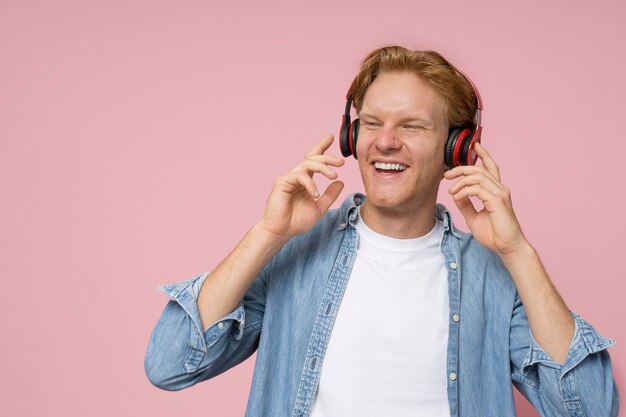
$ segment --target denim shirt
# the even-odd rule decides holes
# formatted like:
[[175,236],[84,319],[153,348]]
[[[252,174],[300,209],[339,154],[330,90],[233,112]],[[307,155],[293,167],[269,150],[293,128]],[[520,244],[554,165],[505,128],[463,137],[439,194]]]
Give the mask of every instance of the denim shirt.
[[[309,416],[319,382],[325,354],[338,310],[356,257],[358,236],[354,223],[358,214],[356,208],[366,197],[357,193],[349,196],[339,209],[329,211],[311,231],[292,238],[264,268],[235,309],[203,331],[196,302],[199,291],[209,273],[200,274],[188,281],[170,284],[157,288],[168,296],[169,300],[150,337],[144,363],[146,374],[153,385],[166,390],[179,390],[216,376],[241,362],[258,350],[250,394],[246,412],[247,417]],[[438,203],[435,215],[444,222],[445,229],[441,247],[448,273],[449,323],[447,358],[447,390],[451,417],[514,417],[515,411],[512,384],[530,401],[542,416],[618,416],[619,398],[607,349],[614,344],[614,340],[604,338],[574,312],[575,331],[566,360],[562,365],[550,357],[533,338],[521,300],[508,271],[495,253],[481,246],[471,235],[455,229],[449,212]],[[409,330],[412,323],[411,317],[398,317]],[[376,329],[372,328],[371,337],[377,338]]]

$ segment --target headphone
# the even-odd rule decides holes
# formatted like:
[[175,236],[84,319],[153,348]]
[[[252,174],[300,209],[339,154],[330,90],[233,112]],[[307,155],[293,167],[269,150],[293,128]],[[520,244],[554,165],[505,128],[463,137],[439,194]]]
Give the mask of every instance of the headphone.
[[[456,69],[471,85],[473,89],[475,98],[476,110],[473,124],[451,129],[446,142],[444,150],[444,163],[449,169],[461,165],[474,165],[477,160],[477,155],[474,148],[475,144],[480,142],[482,130],[481,121],[482,101],[479,93],[474,83],[462,72]],[[341,152],[344,157],[348,157],[352,154],[357,160],[356,146],[360,123],[359,117],[351,123],[350,111],[353,99],[349,90],[346,97],[347,102],[345,108],[340,131],[340,146]]]

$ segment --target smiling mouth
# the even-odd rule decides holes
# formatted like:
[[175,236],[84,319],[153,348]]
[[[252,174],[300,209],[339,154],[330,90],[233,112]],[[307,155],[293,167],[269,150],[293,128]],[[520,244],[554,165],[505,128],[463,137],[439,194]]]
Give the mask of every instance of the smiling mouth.
[[374,166],[376,170],[377,171],[381,173],[397,173],[406,170],[407,166],[402,164],[396,163],[390,163],[376,162],[375,161]]

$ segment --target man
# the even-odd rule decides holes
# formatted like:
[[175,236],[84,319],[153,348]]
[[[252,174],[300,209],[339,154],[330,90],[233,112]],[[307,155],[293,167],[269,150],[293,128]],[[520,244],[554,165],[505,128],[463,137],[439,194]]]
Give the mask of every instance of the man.
[[[515,416],[511,381],[543,416],[579,415],[617,416],[619,400],[607,349],[612,344],[566,306],[552,284],[533,247],[525,239],[512,208],[509,190],[501,183],[498,166],[478,141],[470,144],[483,165],[471,165],[472,149],[464,148],[466,156],[453,162],[450,132],[473,123],[472,136],[480,136],[479,122],[473,122],[481,100],[469,81],[437,53],[387,47],[373,51],[365,59],[348,93],[360,117],[343,146],[357,157],[366,195],[353,194],[336,210],[328,210],[344,188],[334,168],[343,165],[343,158],[325,154],[335,138],[326,136],[293,170],[276,180],[263,216],[236,248],[211,274],[202,274],[189,281],[160,287],[171,298],[152,334],[146,356],[145,369],[152,383],[166,390],[178,390],[220,374],[258,351],[246,416]],[[471,235],[456,230],[446,209],[435,202],[442,177],[456,182],[448,189],[470,228]],[[311,176],[321,174],[333,181],[321,195]],[[470,198],[479,199],[485,208],[477,212]]]

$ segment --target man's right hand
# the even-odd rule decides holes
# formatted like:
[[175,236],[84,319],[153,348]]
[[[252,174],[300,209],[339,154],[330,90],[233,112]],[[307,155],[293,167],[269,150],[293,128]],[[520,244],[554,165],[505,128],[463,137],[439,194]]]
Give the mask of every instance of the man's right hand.
[[315,183],[312,178],[315,173],[320,173],[331,180],[337,179],[338,175],[330,166],[339,167],[343,165],[345,161],[342,157],[324,154],[334,141],[334,135],[328,135],[313,148],[299,165],[285,175],[277,178],[268,199],[264,215],[258,225],[268,232],[282,239],[287,240],[296,235],[310,230],[324,215],[340,194],[344,186],[342,181],[333,181],[320,196]]
[[262,269],[292,236],[309,230],[319,221],[338,197],[344,185],[341,181],[334,181],[327,188],[321,197],[317,193],[317,188],[312,179],[314,173],[321,173],[332,181],[339,176],[329,166],[339,167],[345,163],[342,157],[323,154],[333,143],[333,136],[329,135],[320,142],[306,155],[305,160],[284,176],[277,178],[268,199],[264,215],[260,221],[249,231],[235,248],[217,267],[205,281],[198,296],[197,303],[202,324],[205,331],[228,313],[233,311]]

